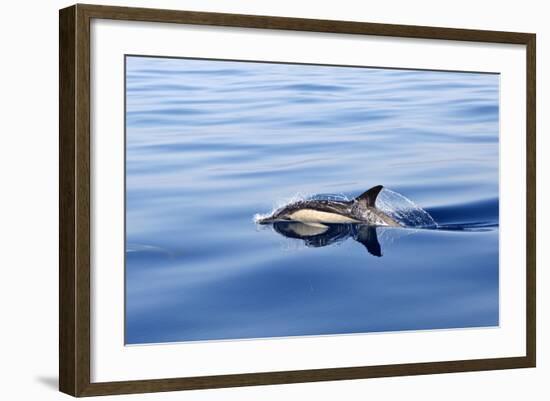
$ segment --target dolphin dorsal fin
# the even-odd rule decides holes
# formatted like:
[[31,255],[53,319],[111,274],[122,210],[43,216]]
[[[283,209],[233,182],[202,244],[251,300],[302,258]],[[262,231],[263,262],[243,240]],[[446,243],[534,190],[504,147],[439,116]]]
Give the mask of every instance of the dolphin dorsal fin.
[[382,185],[378,185],[371,188],[356,198],[355,197],[355,201],[361,202],[365,202],[367,207],[375,207],[375,203],[376,199],[383,187]]

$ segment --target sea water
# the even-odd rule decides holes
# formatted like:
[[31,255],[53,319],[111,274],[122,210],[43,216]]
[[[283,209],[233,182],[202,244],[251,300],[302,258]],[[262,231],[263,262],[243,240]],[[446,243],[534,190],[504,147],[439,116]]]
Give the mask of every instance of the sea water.
[[[499,76],[495,74],[428,71],[144,57],[126,57],[126,266],[125,333],[126,344],[360,333],[389,331],[448,329],[499,325],[499,173]],[[376,229],[382,256],[375,256],[351,236],[333,241],[313,242],[281,235],[273,227],[254,224],[254,215],[269,212],[291,200],[325,193],[351,199],[374,185],[385,185],[376,205],[401,219],[407,227]]]

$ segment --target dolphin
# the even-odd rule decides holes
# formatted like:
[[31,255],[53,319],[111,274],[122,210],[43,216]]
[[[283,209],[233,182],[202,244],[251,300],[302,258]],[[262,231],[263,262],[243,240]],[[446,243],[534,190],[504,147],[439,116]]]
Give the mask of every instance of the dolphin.
[[347,224],[360,223],[375,226],[379,226],[402,227],[399,223],[390,216],[375,206],[376,199],[383,187],[381,184],[368,190],[354,199],[349,201],[321,200],[303,200],[292,203],[276,210],[269,216],[258,220],[257,223],[262,224],[270,224],[278,222],[293,221],[315,226],[324,226],[324,224]]

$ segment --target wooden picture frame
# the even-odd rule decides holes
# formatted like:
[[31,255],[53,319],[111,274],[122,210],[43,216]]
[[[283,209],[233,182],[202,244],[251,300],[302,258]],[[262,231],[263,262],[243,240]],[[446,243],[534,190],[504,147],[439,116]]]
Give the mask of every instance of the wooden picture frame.
[[[355,22],[166,10],[86,5],[79,4],[60,10],[59,20],[60,69],[59,74],[60,173],[59,212],[60,219],[59,312],[59,391],[75,396],[87,396],[243,386],[353,379],[534,367],[536,362],[536,279],[535,274],[536,229],[535,122],[536,118],[535,101],[535,34]],[[90,23],[91,19],[101,19],[266,29],[399,37],[411,38],[517,44],[526,46],[527,98],[526,140],[527,144],[526,241],[526,355],[522,357],[511,357],[372,366],[359,366],[306,370],[270,372],[109,382],[91,382],[90,275],[90,174]]]

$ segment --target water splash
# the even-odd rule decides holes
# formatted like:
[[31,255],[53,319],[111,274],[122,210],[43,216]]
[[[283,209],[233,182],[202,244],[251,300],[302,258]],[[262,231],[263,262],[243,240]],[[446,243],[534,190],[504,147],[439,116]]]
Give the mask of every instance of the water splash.
[[318,194],[307,197],[306,199],[311,200],[326,200],[339,202],[343,202],[350,201],[351,199],[345,195],[340,193],[335,194],[333,193],[328,193],[324,194]]
[[257,213],[253,215],[252,221],[257,224],[260,220],[264,219],[272,215],[272,211],[271,213]]
[[425,228],[438,228],[437,224],[430,214],[409,199],[402,195],[386,188],[385,187],[376,200],[376,207],[406,227]]

